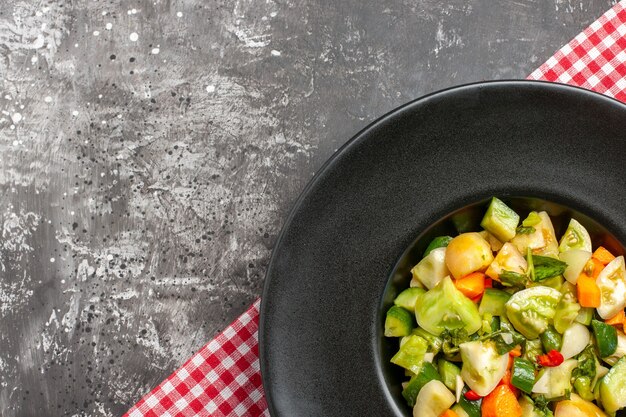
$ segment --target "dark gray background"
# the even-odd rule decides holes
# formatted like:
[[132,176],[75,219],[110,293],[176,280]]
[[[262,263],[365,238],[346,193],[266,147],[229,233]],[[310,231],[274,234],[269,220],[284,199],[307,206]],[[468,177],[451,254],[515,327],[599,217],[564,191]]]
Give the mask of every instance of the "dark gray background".
[[344,142],[373,119],[422,94],[456,84],[489,79],[522,78],[616,2],[607,0],[425,1],[376,0],[312,1],[286,0],[27,1],[5,0],[0,11],[0,76],[2,80],[0,127],[0,416],[119,416],[259,297],[270,252],[290,206],[315,171]]

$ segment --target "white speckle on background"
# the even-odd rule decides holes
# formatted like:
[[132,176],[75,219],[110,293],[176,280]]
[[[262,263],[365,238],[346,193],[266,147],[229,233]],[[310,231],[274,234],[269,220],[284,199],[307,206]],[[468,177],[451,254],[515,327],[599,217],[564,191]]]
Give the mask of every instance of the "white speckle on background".
[[139,36],[136,32],[134,32],[130,34],[129,39],[134,42],[138,40]]
[[243,29],[239,27],[228,27],[227,29],[237,37],[246,47],[251,48],[261,48],[267,46],[271,41],[269,35],[253,35],[249,29]]
[[100,32],[96,30],[96,31],[93,32],[94,37],[95,36],[99,36],[100,34]]
[[19,145],[19,141],[15,140],[13,142],[13,146],[18,146]]
[[206,87],[206,91],[209,93],[211,93],[215,92],[216,88],[214,85],[209,85]]
[[277,12],[273,11],[275,12],[272,12],[270,13],[270,17],[275,17],[277,14]]
[[21,121],[22,120],[22,116],[21,114],[16,112],[11,117],[13,123],[17,123]]
[[154,55],[159,54],[160,50],[160,48],[153,48],[151,52]]
[[183,13],[179,11],[176,15],[178,16],[176,17],[180,17],[179,18],[183,16]]
[[74,116],[78,116],[79,112],[75,110],[73,112],[72,110],[72,115]]
[[109,22],[108,24],[107,22],[105,26],[106,30],[111,30],[113,26],[112,23]]
[[36,49],[41,48],[45,45],[45,39],[43,35],[42,34],[38,34],[36,38],[31,45],[32,49]]
[[38,62],[38,58],[37,56],[33,56],[32,58],[31,56],[31,63],[34,64],[37,62]]
[[50,260],[51,263],[54,263],[55,262],[55,258],[53,257],[51,257]]
[[281,52],[276,50],[271,50],[271,55],[274,56],[280,56],[281,54]]
[[50,103],[52,102],[52,98],[50,96],[46,96],[44,99],[44,100],[46,103]]

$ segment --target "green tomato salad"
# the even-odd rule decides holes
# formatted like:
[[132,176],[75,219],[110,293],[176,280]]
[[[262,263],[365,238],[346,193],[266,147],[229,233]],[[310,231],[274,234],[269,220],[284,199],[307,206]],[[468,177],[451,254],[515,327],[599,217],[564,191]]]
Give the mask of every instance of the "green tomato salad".
[[572,218],[564,234],[557,239],[551,218],[545,211],[531,211],[525,219],[498,198],[492,198],[480,225],[484,230],[434,238],[428,245],[421,260],[412,269],[410,287],[399,293],[385,315],[384,336],[398,339],[398,349],[390,361],[405,371],[402,395],[417,417],[547,417],[612,416],[626,405],[626,339],[624,332],[626,299],[626,271],[624,258],[601,246],[593,247],[589,233],[581,223]]

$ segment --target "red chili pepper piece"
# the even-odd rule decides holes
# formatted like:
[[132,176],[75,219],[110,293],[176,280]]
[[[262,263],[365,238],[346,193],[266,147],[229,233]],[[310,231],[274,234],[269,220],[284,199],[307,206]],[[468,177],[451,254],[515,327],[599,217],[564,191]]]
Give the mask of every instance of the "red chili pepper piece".
[[468,400],[472,401],[476,401],[482,398],[481,396],[472,390],[468,390],[470,391],[465,392],[464,397]]
[[550,350],[547,354],[543,355],[539,355],[537,358],[537,362],[542,366],[547,367],[554,367],[558,366],[563,363],[564,359],[562,355],[559,351],[555,350]]
[[491,278],[486,278],[485,281],[485,288],[493,288],[493,282]]

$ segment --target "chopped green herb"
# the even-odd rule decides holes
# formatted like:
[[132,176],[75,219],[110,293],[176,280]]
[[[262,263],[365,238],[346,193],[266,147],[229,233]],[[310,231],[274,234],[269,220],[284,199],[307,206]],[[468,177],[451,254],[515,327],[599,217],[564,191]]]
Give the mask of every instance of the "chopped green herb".
[[537,282],[542,281],[549,278],[557,276],[562,275],[567,267],[566,263],[557,259],[549,257],[536,255],[532,255],[532,261],[534,272],[533,281]]
[[521,287],[525,286],[528,281],[528,277],[525,275],[517,272],[504,270],[499,276],[499,279],[501,283],[507,286]]
[[459,345],[470,340],[469,336],[466,330],[462,328],[456,328],[458,329],[445,330],[440,336],[443,340],[442,349],[443,353],[447,356],[453,355],[459,352]]
[[528,247],[527,250],[526,258],[527,262],[527,274],[531,281],[535,281],[535,273],[533,259],[532,251],[530,247]]
[[535,233],[536,229],[532,226],[524,227],[526,226],[521,226],[516,229],[516,233],[519,234],[530,234]]

